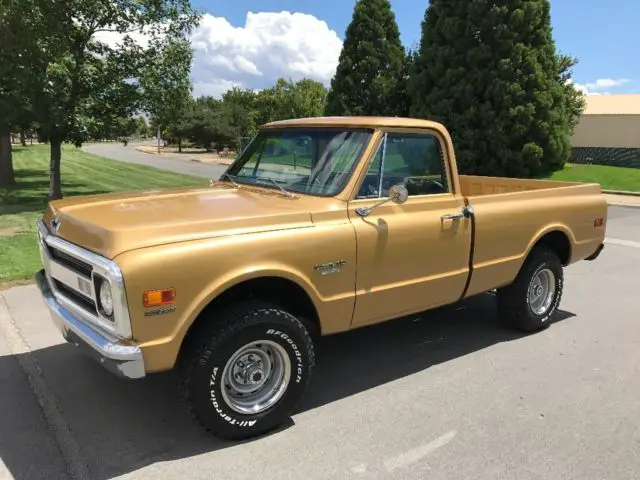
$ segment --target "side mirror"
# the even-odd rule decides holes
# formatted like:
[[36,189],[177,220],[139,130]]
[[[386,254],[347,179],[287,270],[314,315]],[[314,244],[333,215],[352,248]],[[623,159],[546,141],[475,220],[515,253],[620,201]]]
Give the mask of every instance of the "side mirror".
[[389,196],[384,200],[380,202],[369,207],[360,207],[355,210],[358,215],[362,217],[366,217],[376,208],[381,205],[390,201],[394,203],[399,205],[405,203],[408,199],[409,194],[407,189],[403,184],[398,184],[389,188]]
[[389,190],[389,199],[397,204],[401,204],[405,203],[408,199],[409,194],[407,189],[403,184],[399,184],[392,186]]

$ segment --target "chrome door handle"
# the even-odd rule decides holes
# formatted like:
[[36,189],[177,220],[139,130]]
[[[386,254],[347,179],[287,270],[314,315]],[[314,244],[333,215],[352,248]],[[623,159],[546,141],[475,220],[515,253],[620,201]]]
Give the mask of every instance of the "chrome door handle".
[[456,214],[446,214],[441,216],[441,220],[455,220],[460,219],[464,217],[464,214],[462,213],[458,213]]

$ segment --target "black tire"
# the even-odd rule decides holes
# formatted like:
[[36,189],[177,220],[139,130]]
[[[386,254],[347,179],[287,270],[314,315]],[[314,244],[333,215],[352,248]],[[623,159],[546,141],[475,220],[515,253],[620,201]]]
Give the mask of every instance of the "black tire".
[[[188,347],[181,359],[181,387],[183,398],[194,417],[204,428],[217,437],[230,440],[248,439],[271,431],[284,423],[308,388],[315,362],[314,346],[308,331],[300,320],[282,309],[261,303],[252,302],[229,307],[211,319],[211,327],[206,329],[204,334]],[[290,363],[290,374],[285,391],[275,404],[260,413],[241,413],[233,409],[223,395],[223,374],[226,364],[237,351],[245,345],[257,341],[264,345],[271,341],[274,349],[286,354]]]
[[[563,293],[563,266],[557,254],[548,248],[541,246],[536,246],[530,253],[514,281],[511,285],[498,289],[497,295],[498,311],[501,322],[508,327],[527,332],[542,330],[549,325],[549,320],[557,310]],[[542,271],[551,273],[553,277],[550,283],[554,286],[554,292],[548,305],[543,311],[535,312],[530,301],[532,297],[532,284],[537,275]]]

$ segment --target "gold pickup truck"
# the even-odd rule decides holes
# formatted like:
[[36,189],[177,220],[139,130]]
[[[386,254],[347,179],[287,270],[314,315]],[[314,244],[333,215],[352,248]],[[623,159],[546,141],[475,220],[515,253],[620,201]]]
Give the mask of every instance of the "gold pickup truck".
[[198,187],[78,197],[51,202],[37,228],[43,268],[36,276],[42,295],[65,339],[86,351],[110,371],[122,377],[134,378],[178,368],[184,400],[197,419],[213,434],[230,439],[247,438],[274,429],[287,418],[308,387],[315,361],[313,339],[419,313],[494,289],[500,319],[508,326],[530,331],[544,328],[558,307],[563,289],[563,266],[598,257],[604,245],[607,205],[599,185],[549,181],[458,175],[452,139],[443,125],[425,120],[403,118],[343,117],[285,120],[264,125],[245,150],[220,178]]

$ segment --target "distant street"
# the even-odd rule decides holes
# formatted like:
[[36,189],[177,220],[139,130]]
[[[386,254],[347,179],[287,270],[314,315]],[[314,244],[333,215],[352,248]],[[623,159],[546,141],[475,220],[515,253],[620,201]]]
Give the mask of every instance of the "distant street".
[[159,156],[142,152],[135,149],[134,146],[139,144],[130,144],[126,147],[119,143],[98,143],[85,146],[83,150],[93,154],[124,162],[150,166],[173,172],[209,178],[218,178],[227,169],[224,165],[200,163],[187,159],[181,159],[171,154]]

